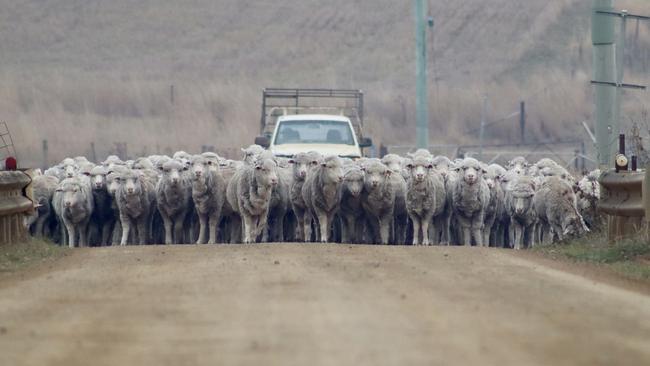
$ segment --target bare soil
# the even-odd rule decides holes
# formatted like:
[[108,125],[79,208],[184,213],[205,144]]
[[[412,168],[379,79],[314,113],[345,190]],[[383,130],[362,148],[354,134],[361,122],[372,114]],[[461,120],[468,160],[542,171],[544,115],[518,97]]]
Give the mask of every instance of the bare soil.
[[460,247],[404,247],[329,245],[268,244],[264,245],[233,245],[118,247],[75,250],[62,259],[10,274],[0,274],[0,365],[208,365],[225,364],[270,365],[650,365],[650,298],[646,294],[617,287],[554,268],[511,251]]

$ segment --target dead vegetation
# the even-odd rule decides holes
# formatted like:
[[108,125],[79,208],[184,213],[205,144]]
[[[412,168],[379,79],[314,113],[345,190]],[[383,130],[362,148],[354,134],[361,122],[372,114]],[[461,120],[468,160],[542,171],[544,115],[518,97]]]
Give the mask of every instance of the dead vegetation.
[[[139,155],[180,150],[200,151],[203,145],[226,149],[248,144],[257,132],[261,89],[266,86],[362,88],[367,93],[367,130],[378,144],[412,144],[414,140],[414,52],[412,3],[383,0],[336,1],[327,5],[317,1],[195,1],[189,4],[137,1],[85,2],[51,1],[45,6],[38,0],[15,2],[2,0],[0,43],[0,119],[8,122],[24,165],[43,166],[42,141],[48,140],[50,164],[65,156],[86,155],[100,159],[111,153]],[[434,0],[430,10],[436,21],[429,47],[432,56],[430,67],[431,142],[436,143],[475,142],[483,94],[488,95],[488,121],[495,121],[516,111],[520,100],[527,101],[528,137],[534,140],[585,138],[580,122],[591,119],[591,61],[589,1],[557,0],[550,2],[516,2],[512,0],[447,2]],[[626,61],[626,81],[650,85],[650,28],[646,25],[629,22]],[[511,142],[518,139],[517,117],[493,124],[485,136],[492,142]],[[625,91],[624,117],[637,118],[649,102],[637,91]],[[617,1],[616,6],[649,15],[650,3],[638,1]]]

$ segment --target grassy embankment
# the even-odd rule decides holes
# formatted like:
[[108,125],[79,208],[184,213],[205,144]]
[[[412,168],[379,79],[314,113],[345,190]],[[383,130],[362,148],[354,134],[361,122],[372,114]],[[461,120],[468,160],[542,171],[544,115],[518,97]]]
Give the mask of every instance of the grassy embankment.
[[582,238],[546,246],[539,246],[533,250],[549,258],[569,261],[596,266],[628,279],[650,282],[650,244],[640,237],[622,240],[609,244],[604,233],[592,233]]

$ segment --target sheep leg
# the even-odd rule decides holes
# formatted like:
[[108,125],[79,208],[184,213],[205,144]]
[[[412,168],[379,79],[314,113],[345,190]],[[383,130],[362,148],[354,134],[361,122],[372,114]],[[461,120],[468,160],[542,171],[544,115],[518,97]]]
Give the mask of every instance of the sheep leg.
[[199,214],[199,226],[200,224],[199,231],[199,236],[197,242],[196,240],[196,244],[201,244],[205,243],[206,238],[207,224],[208,219],[206,214]]
[[172,227],[173,223],[170,217],[165,214],[161,214],[163,221],[165,233],[165,244],[167,245],[172,244]]
[[243,213],[242,217],[243,231],[243,240],[244,244],[248,244],[252,243],[251,236],[253,229],[253,220],[252,216]]
[[486,226],[483,230],[483,243],[482,241],[483,246],[489,247],[491,242],[490,240],[492,229],[490,226]]
[[272,240],[276,242],[284,242],[285,238],[284,231],[284,224],[286,212],[283,214],[281,214],[276,217],[275,222],[273,226],[273,235]]
[[442,236],[442,244],[449,246],[451,242],[451,214],[448,214],[444,219],[443,223]]
[[144,218],[140,218],[137,223],[138,239],[138,244],[141,245],[146,245],[147,243],[147,223],[148,219],[146,217]]
[[381,217],[379,220],[379,231],[381,244],[385,245],[389,244],[391,230],[393,225],[393,221],[392,214],[391,216],[385,217]]
[[209,216],[209,236],[208,243],[210,244],[214,244],[217,242],[218,228],[220,221],[221,221],[220,212],[217,210],[216,212]]
[[310,242],[312,237],[312,215],[309,213],[305,212],[303,220],[303,228],[304,242]]
[[414,215],[411,215],[411,219],[413,227],[413,238],[412,245],[416,246],[420,244],[419,240],[420,234],[420,222],[419,218]]
[[514,224],[514,249],[519,250],[520,250],[522,245],[523,239],[523,229],[522,225],[518,224]]
[[110,244],[110,237],[112,230],[112,223],[108,222],[110,223],[106,223],[102,226],[101,239],[101,246],[106,246]]
[[129,238],[131,228],[130,221],[127,217],[121,217],[120,220],[122,224],[122,235],[120,245],[124,247],[127,243]]
[[79,246],[82,247],[87,247],[88,245],[88,223],[84,223],[84,224],[79,225]]
[[44,228],[44,224],[46,217],[40,216],[39,216],[36,221],[35,226],[34,235],[38,237],[43,237],[44,235],[44,231],[43,233]]
[[432,220],[431,216],[427,215],[426,215],[422,221],[421,225],[422,237],[422,244],[427,246],[431,245],[429,234],[429,227]]
[[174,227],[174,231],[173,238],[175,244],[183,244],[184,240],[184,229],[183,231],[184,225],[184,221],[183,219],[184,215],[179,215],[175,221],[173,227]]
[[68,245],[70,248],[74,248],[76,243],[75,244],[76,239],[75,226],[71,223],[65,222],[65,227],[67,231],[68,239]]

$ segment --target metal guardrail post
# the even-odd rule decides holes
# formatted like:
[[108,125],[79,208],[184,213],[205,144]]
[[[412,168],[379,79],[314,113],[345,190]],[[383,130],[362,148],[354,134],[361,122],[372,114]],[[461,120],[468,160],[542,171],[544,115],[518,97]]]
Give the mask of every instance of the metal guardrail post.
[[31,178],[26,174],[20,171],[2,171],[0,174],[0,244],[12,243],[26,240],[27,236],[27,229],[24,225],[24,215],[34,209],[33,202],[26,197],[25,189],[31,182]]

